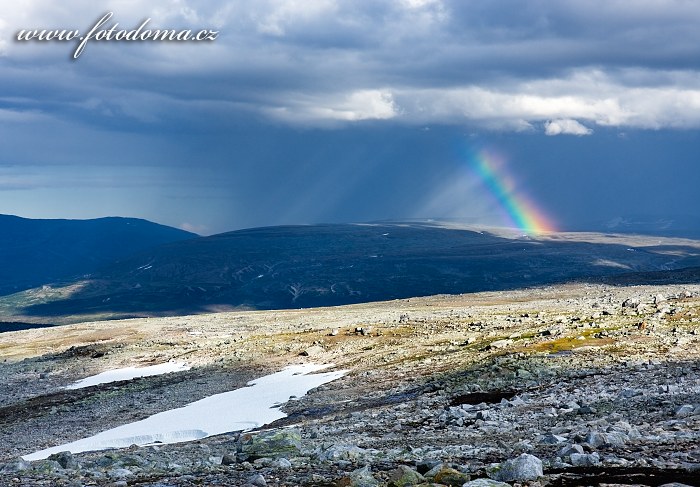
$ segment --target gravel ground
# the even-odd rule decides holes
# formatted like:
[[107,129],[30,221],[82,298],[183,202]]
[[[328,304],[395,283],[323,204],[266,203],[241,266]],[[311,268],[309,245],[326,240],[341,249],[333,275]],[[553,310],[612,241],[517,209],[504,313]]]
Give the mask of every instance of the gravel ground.
[[[0,386],[0,485],[339,485],[462,485],[470,479],[489,478],[513,485],[661,485],[670,481],[700,486],[700,333],[700,285],[618,287],[576,284],[528,290],[432,297],[322,309],[231,313],[88,323],[0,334],[3,382]],[[18,458],[23,454],[77,439],[243,385],[250,380],[294,363],[329,363],[350,371],[347,375],[283,406],[289,417],[251,433],[236,432],[186,443],[59,456],[30,464]],[[192,370],[68,391],[61,388],[78,379],[113,368],[160,363],[170,360],[187,361]]]

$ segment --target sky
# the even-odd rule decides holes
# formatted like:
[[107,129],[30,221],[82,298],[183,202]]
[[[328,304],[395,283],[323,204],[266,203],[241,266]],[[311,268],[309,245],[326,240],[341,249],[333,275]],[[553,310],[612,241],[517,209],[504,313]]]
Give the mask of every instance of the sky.
[[[543,229],[578,230],[636,220],[677,221],[700,228],[700,5],[686,0],[477,1],[469,0],[112,0],[30,0],[8,3],[0,11],[0,212],[33,218],[139,217],[204,234],[257,226],[418,218],[453,219],[489,225],[520,226],[529,217]],[[79,41],[18,41],[18,32],[34,30],[78,30],[83,37],[109,12],[113,14],[101,29],[134,30],[150,18],[144,29],[204,30],[216,32],[214,41],[89,40],[75,59]]]

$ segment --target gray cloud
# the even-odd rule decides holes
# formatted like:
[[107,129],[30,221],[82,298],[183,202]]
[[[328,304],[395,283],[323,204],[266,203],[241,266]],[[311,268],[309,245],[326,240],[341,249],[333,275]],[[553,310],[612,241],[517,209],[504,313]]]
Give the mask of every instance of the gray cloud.
[[145,17],[152,17],[154,26],[180,28],[218,28],[220,39],[209,45],[92,43],[78,62],[67,62],[72,45],[11,42],[14,32],[25,27],[88,28],[100,14],[88,0],[72,0],[55,4],[32,0],[4,9],[0,23],[0,48],[9,69],[0,86],[8,96],[33,100],[15,107],[16,113],[37,109],[80,120],[109,124],[110,117],[147,125],[161,122],[194,109],[203,113],[247,113],[295,124],[330,125],[372,119],[408,123],[464,123],[508,130],[538,127],[551,118],[583,120],[595,125],[650,128],[669,127],[698,127],[698,65],[700,58],[700,10],[683,1],[646,1],[630,6],[628,2],[599,0],[550,2],[411,0],[341,2],[331,0],[301,1],[273,0],[228,2],[179,0],[148,2],[114,0],[105,4],[104,10],[113,10],[120,27],[132,28]]
[[[693,190],[698,186],[696,130],[700,125],[700,11],[693,2],[644,0],[633,4],[616,0],[557,1],[543,0],[236,0],[109,0],[97,6],[92,0],[28,0],[5,6],[0,14],[0,211],[35,216],[134,215],[208,232],[257,225],[392,218],[489,215],[498,220],[498,201],[488,196],[478,179],[463,170],[467,162],[460,144],[502,146],[522,190],[574,219],[631,208],[697,213]],[[128,30],[151,16],[154,28],[217,28],[220,37],[211,44],[91,43],[78,61],[70,61],[73,43],[17,43],[11,39],[20,28],[88,28],[105,11],[114,11],[114,20]],[[619,181],[627,178],[634,163],[634,192],[622,197]],[[576,199],[593,188],[601,195],[597,203]],[[545,134],[591,134],[586,137],[549,137]]]

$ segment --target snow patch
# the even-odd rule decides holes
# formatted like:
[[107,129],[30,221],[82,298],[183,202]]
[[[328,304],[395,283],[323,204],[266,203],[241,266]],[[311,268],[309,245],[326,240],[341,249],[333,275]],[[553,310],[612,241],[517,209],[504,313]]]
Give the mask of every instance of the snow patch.
[[51,454],[66,451],[73,453],[131,446],[135,444],[140,446],[158,443],[175,443],[194,440],[238,430],[247,430],[265,425],[286,416],[278,407],[292,398],[301,397],[314,388],[344,376],[347,370],[311,374],[332,365],[305,364],[288,367],[281,371],[249,382],[248,386],[225,393],[213,395],[183,407],[159,413],[142,420],[107,430],[90,437],[32,453],[21,457],[28,462],[47,458]]
[[185,371],[191,368],[183,363],[168,362],[161,364],[139,368],[135,367],[130,367],[112,370],[82,379],[64,388],[69,389],[78,389],[96,385],[114,382],[135,379],[133,378],[152,376],[175,372]]

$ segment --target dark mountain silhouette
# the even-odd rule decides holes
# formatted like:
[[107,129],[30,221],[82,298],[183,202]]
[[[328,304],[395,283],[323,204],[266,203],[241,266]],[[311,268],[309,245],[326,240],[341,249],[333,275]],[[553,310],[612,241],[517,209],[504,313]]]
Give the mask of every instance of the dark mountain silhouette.
[[195,234],[139,219],[113,217],[88,220],[30,219],[7,215],[0,215],[0,296],[30,288],[59,281],[71,280],[90,273],[118,258],[166,243],[194,238]]
[[668,270],[700,266],[700,241],[597,234],[557,234],[541,238],[512,235],[507,237],[461,228],[450,228],[435,224],[411,222],[407,223],[351,224],[273,227],[244,230],[162,245],[110,264],[81,285],[80,289],[58,299],[42,299],[24,309],[25,314],[39,316],[110,313],[117,316],[138,314],[198,311],[237,307],[253,309],[273,309],[335,305],[437,294],[512,289],[582,279],[598,279],[608,276]]

